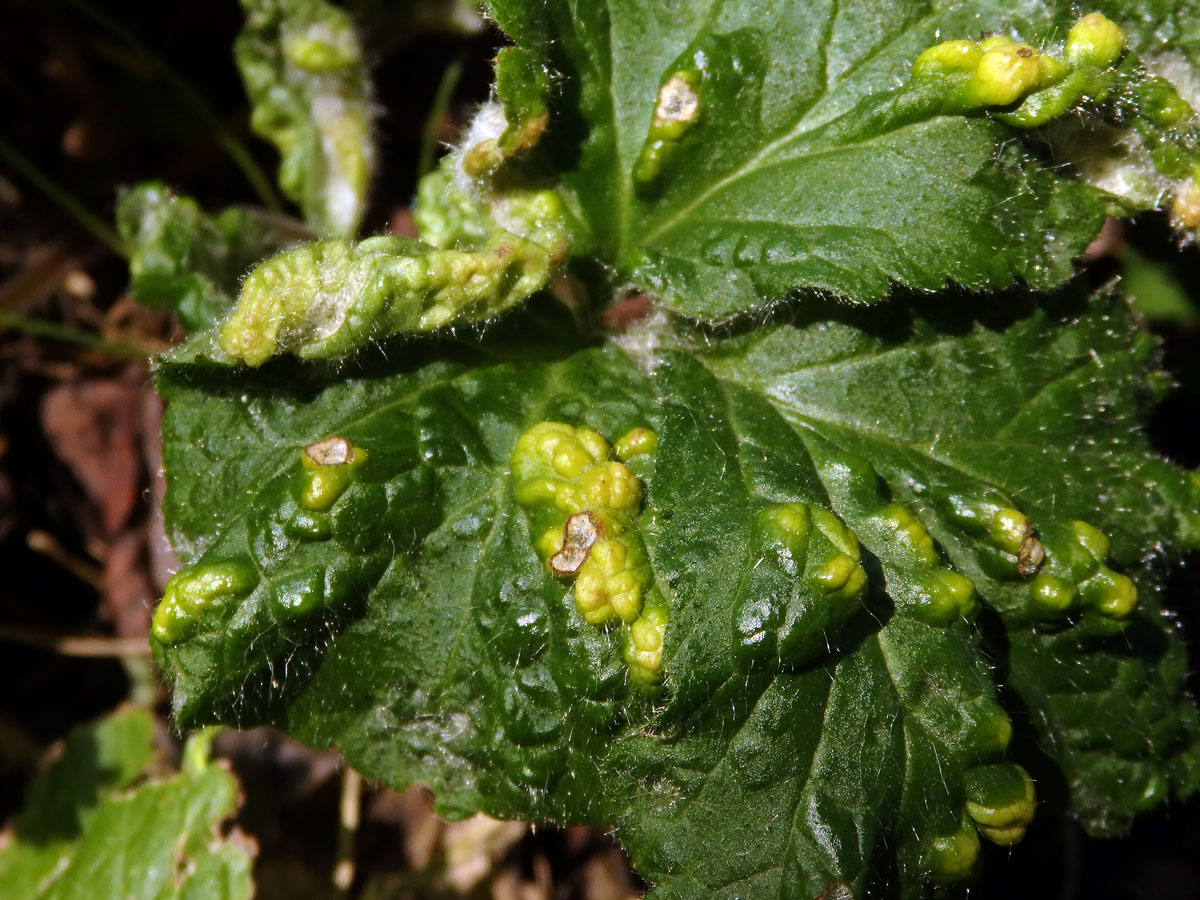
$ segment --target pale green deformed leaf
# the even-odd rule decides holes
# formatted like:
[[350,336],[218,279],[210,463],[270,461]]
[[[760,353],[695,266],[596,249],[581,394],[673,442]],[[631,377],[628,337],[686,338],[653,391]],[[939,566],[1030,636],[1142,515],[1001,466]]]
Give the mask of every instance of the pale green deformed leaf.
[[174,194],[159,182],[145,182],[122,192],[117,203],[117,228],[130,253],[131,291],[135,299],[148,307],[171,310],[189,331],[202,330],[228,313],[239,288],[240,280],[252,266],[289,244],[297,243],[310,235],[297,223],[246,208],[232,207],[215,216],[207,216],[191,198]]
[[515,188],[503,191],[457,179],[461,157],[455,154],[422,180],[415,218],[422,240],[383,236],[357,241],[324,240],[296,248],[262,262],[243,282],[236,306],[219,327],[199,336],[181,353],[202,355],[224,364],[239,360],[255,367],[284,352],[311,359],[338,359],[382,338],[487,322],[521,303],[545,286],[567,255],[569,234],[562,204],[553,191]]
[[153,719],[146,710],[130,709],[72,733],[62,756],[31,787],[23,810],[14,823],[10,842],[0,853],[0,879],[5,897],[14,900],[83,900],[99,897],[133,897],[143,900],[182,898],[238,900],[252,895],[250,872],[252,851],[246,841],[220,835],[217,827],[237,809],[237,782],[221,766],[208,760],[206,751],[190,753],[196,763],[172,777],[143,781],[153,757]]
[[[1061,56],[1061,39],[1081,11],[1071,4],[1031,0],[1015,3],[890,2],[868,4],[776,3],[768,16],[753,2],[652,4],[613,0],[580,8],[568,3],[494,0],[491,12],[519,47],[539,55],[558,77],[550,124],[538,150],[542,170],[555,172],[568,205],[587,227],[579,242],[610,268],[612,291],[630,282],[691,317],[721,319],[763,307],[800,289],[865,302],[883,297],[893,283],[933,290],[952,283],[989,291],[1021,281],[1042,289],[1066,280],[1075,258],[1093,238],[1115,191],[1130,209],[1160,204],[1187,191],[1164,181],[1181,177],[1154,147],[1188,147],[1195,119],[1177,136],[1178,124],[1149,124],[1131,89],[1110,115],[1125,122],[1120,129],[1076,129],[1072,138],[1029,134],[1038,117],[1013,118],[1023,94],[1009,106],[947,104],[952,89],[913,79],[913,64],[926,49],[946,39],[978,39],[981,31],[1013,36]],[[1131,68],[1140,56],[1150,72],[1194,80],[1195,11],[1189,4],[1095,4],[1128,33]],[[1085,72],[1061,109],[1068,122],[1079,108],[1094,115],[1107,60]],[[1149,195],[1120,190],[1138,179],[1156,187]],[[1175,212],[1182,222],[1192,214],[1187,204]],[[1043,94],[1035,92],[1043,114],[1049,115]],[[1145,144],[1144,162],[1129,156]]]
[[241,0],[247,23],[233,46],[236,60],[252,104],[251,128],[276,146],[282,156],[278,180],[283,192],[302,207],[307,223],[321,236],[347,238],[356,235],[366,203],[376,153],[371,133],[372,113],[368,72],[360,43],[348,14],[326,0]]
[[[1120,299],[1069,292],[1040,306],[1017,294],[978,317],[956,296],[867,311],[809,305],[803,313],[715,343],[663,333],[630,337],[638,363],[615,346],[589,347],[536,308],[505,321],[477,347],[415,342],[400,367],[372,354],[339,376],[287,362],[242,374],[177,358],[162,363],[170,532],[189,563],[156,618],[156,655],[172,683],[179,723],[270,721],[316,746],[337,745],[357,769],[398,787],[418,780],[434,787],[442,812],[614,824],[636,865],[664,897],[815,896],[833,883],[909,894],[970,875],[980,840],[1017,841],[1034,810],[1019,756],[1006,749],[1013,726],[1062,766],[1071,796],[1046,798],[1038,814],[1065,808],[1103,830],[1196,781],[1197,720],[1184,691],[1178,639],[1157,610],[1160,561],[1198,541],[1196,480],[1153,455],[1138,424],[1153,394],[1153,341],[1138,331]],[[588,625],[574,575],[555,577],[545,563],[555,523],[578,508],[573,492],[616,458],[553,456],[556,475],[538,474],[513,452],[530,428],[545,421],[592,430],[620,452],[643,497],[636,519],[621,518],[610,499],[583,506],[646,547],[651,581],[636,575],[665,626],[661,683],[638,683],[625,654],[633,624]],[[1120,697],[1133,724],[1156,723],[1145,741],[1086,724],[1109,719]],[[1034,583],[1044,570],[1072,591],[1061,609],[1040,606]],[[656,432],[654,456],[626,456],[620,436],[640,427]],[[1011,723],[998,704],[998,677],[1016,699]],[[1128,606],[1126,574],[1136,575],[1140,608]],[[855,598],[847,616],[825,614],[845,595]],[[869,586],[855,594],[855,554]],[[1130,789],[1102,788],[1133,774]]]

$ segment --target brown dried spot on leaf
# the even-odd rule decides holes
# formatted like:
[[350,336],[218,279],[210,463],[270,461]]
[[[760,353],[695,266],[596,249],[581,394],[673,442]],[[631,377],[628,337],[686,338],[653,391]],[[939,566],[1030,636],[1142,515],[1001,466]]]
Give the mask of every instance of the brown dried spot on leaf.
[[1044,559],[1045,554],[1043,546],[1031,529],[1024,538],[1017,554],[1017,570],[1020,575],[1027,577],[1036,574]]
[[305,453],[312,462],[320,466],[344,465],[353,462],[355,456],[353,446],[346,438],[339,436],[333,436],[309,445],[305,447]]
[[602,521],[589,512],[585,511],[568,517],[564,526],[562,549],[549,559],[549,565],[554,574],[559,576],[574,575],[586,560],[594,543],[598,540],[603,529]]

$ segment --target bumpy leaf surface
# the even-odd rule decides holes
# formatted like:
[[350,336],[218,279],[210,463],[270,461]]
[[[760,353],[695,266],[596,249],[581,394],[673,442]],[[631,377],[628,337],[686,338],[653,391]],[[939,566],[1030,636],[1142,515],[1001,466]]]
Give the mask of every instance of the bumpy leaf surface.
[[215,829],[237,809],[237,783],[221,766],[201,761],[171,778],[133,786],[153,760],[153,719],[145,710],[127,710],[72,734],[62,756],[31,786],[23,812],[16,818],[11,841],[0,853],[0,881],[6,898],[17,900],[85,900],[100,897],[239,899],[251,897],[250,856],[244,844],[221,837]]
[[[1033,43],[1059,40],[1080,11],[1075,4],[1031,0],[1015,3],[890,0],[869,3],[789,2],[773,4],[767,16],[756,1],[656,3],[616,0],[579,5],[560,1],[492,0],[492,14],[519,46],[539,55],[560,78],[549,126],[539,148],[588,235],[595,255],[611,268],[615,286],[632,282],[688,316],[719,319],[761,308],[799,288],[865,302],[885,296],[892,282],[932,290],[952,282],[978,289],[1000,289],[1019,279],[1041,289],[1063,281],[1103,219],[1106,195],[1076,180],[1077,169],[1059,164],[994,117],[950,115],[932,98],[917,98],[910,89],[913,62],[924,49],[950,38],[976,39],[982,31],[1014,35]],[[1193,4],[1098,2],[1089,7],[1108,14],[1127,31],[1131,50],[1178,80],[1189,80],[1196,19]],[[1079,156],[1102,156],[1110,139],[1100,132],[1083,141]]]
[[[1195,542],[1200,496],[1192,477],[1153,456],[1138,425],[1150,398],[1153,347],[1116,298],[1068,293],[1040,307],[1017,295],[973,318],[961,296],[894,305],[884,317],[820,305],[721,342],[648,331],[619,346],[586,346],[543,311],[524,312],[474,346],[413,342],[402,363],[371,355],[337,374],[283,360],[240,374],[183,353],[160,366],[171,535],[189,563],[154,647],[174,690],[177,721],[273,722],[315,746],[337,745],[358,770],[398,787],[418,780],[435,788],[441,812],[615,824],[636,865],[664,897],[797,897],[882,883],[906,894],[969,874],[980,839],[1017,840],[1034,807],[1005,748],[1013,726],[1062,766],[1070,808],[1103,831],[1168,793],[1195,789],[1200,728],[1183,690],[1179,642],[1154,597],[1166,553]],[[629,458],[643,501],[623,534],[642,543],[666,622],[662,685],[648,689],[632,679],[622,644],[627,626],[593,627],[581,617],[569,582],[548,570],[514,448],[542,422],[593,429],[610,442],[638,427],[657,432],[655,455]],[[1016,557],[975,520],[996,496],[1004,514],[1033,521]],[[1050,613],[1034,604],[1030,578],[1044,555],[1065,606]],[[1012,725],[998,703],[993,664],[1011,688]],[[335,453],[355,464],[323,479],[320,461]],[[824,619],[832,596],[851,597],[848,616]],[[1142,605],[1131,610],[1123,572],[1136,575]],[[859,544],[868,590],[851,593]],[[979,794],[989,778],[1017,789]]]

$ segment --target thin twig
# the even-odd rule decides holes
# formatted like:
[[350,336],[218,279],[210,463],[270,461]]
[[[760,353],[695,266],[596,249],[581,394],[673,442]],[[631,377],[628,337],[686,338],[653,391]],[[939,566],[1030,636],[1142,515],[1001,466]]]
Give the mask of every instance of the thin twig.
[[128,342],[109,339],[88,331],[38,318],[0,311],[0,329],[7,329],[66,342],[105,352],[114,357],[136,361],[145,362],[152,354]]
[[355,840],[360,820],[362,787],[362,776],[347,765],[343,772],[339,810],[339,823],[337,843],[337,857],[332,875],[333,897],[337,900],[343,900],[349,896],[349,892],[354,880],[356,869],[354,849]]
[[192,84],[165,59],[140,40],[136,35],[85,0],[64,0],[67,4],[116,37],[143,60],[159,72],[203,122],[219,144],[242,172],[264,205],[272,211],[283,212],[283,205],[270,180],[259,166],[246,146],[229,130],[208,101]]
[[121,257],[128,257],[128,251],[115,230],[91,212],[75,197],[56,183],[16,148],[0,137],[0,159],[15,170],[35,188],[66,212],[83,228]]
[[97,658],[112,658],[148,657],[151,653],[147,638],[119,638],[104,636],[89,636],[85,635],[67,636],[51,635],[31,629],[10,625],[0,625],[0,640],[36,647],[66,656]]
[[101,567],[70,552],[49,532],[39,529],[32,529],[27,533],[26,544],[32,550],[49,558],[78,578],[97,590],[101,590],[103,585],[103,572]]

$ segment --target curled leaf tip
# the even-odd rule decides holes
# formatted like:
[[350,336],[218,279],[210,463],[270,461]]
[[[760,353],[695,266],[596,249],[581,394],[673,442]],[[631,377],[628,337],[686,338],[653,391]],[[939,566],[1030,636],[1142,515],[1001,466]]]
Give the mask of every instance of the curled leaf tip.
[[370,129],[373,116],[367,71],[361,46],[348,13],[323,0],[241,0],[248,20],[235,45],[235,58],[252,103],[251,128],[276,146],[282,158],[278,181],[284,193],[301,206],[311,227],[321,235],[349,237],[357,231],[365,206],[376,153]]
[[546,283],[561,257],[562,243],[547,247],[503,230],[495,230],[478,250],[438,249],[414,240],[384,236],[356,242],[326,240],[282,253],[259,265],[244,281],[236,308],[221,325],[219,340],[222,350],[252,366],[261,365],[273,356],[285,352],[312,359],[337,359],[387,336],[427,332],[458,323],[484,322],[529,297]]

